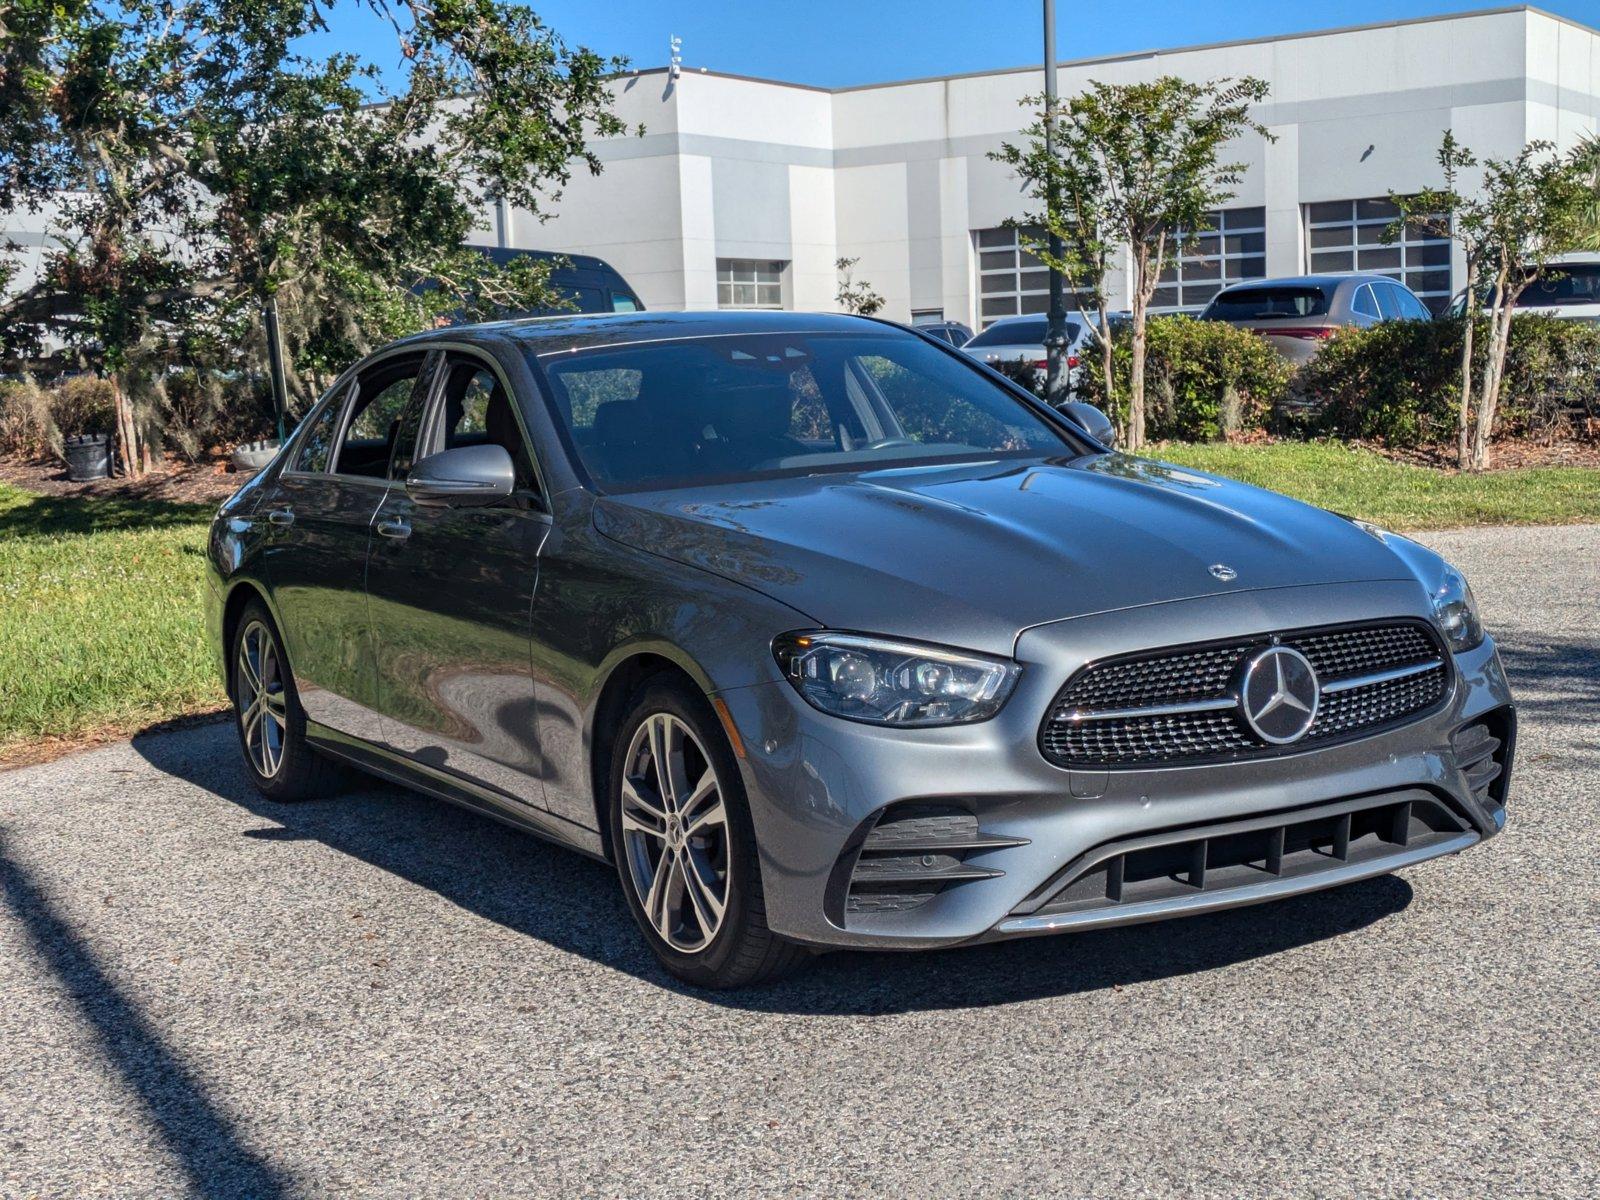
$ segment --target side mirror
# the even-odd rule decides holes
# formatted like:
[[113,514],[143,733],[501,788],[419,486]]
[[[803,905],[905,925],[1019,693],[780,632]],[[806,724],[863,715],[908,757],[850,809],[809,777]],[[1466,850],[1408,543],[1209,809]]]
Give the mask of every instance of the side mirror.
[[481,444],[448,449],[429,456],[415,463],[406,478],[405,485],[408,496],[419,505],[485,506],[510,496],[515,489],[515,469],[509,453],[499,444]]
[[1070,401],[1061,405],[1059,411],[1085,431],[1091,437],[1109,447],[1115,445],[1115,429],[1109,418],[1096,406],[1080,401]]

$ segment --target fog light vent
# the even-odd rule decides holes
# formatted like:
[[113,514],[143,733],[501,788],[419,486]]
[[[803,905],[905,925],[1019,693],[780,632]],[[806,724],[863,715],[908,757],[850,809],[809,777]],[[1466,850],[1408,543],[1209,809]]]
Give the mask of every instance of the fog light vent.
[[906,911],[922,906],[950,886],[1003,875],[1002,870],[977,865],[968,860],[987,851],[1026,844],[1026,840],[984,833],[974,812],[952,806],[911,803],[885,808],[857,848],[846,852],[854,855],[842,908],[847,916]]

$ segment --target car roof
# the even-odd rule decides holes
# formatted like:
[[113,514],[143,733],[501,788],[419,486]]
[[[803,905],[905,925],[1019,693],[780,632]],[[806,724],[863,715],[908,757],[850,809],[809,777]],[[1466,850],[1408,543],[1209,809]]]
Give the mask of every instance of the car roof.
[[394,345],[422,345],[436,341],[517,342],[537,356],[591,347],[736,334],[770,334],[904,331],[890,321],[843,314],[778,311],[712,310],[707,311],[562,314],[481,323],[453,325],[413,335]]
[[1375,282],[1380,281],[1404,284],[1391,276],[1376,272],[1354,272],[1348,273],[1311,274],[1290,277],[1244,280],[1226,287],[1222,292],[1230,292],[1249,289],[1288,286],[1308,286],[1327,287],[1349,282]]

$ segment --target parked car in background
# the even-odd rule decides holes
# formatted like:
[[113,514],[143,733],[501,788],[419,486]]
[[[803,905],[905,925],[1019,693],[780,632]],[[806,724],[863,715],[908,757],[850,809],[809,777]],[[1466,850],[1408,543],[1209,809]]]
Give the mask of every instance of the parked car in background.
[[1217,294],[1201,314],[1199,319],[1222,321],[1258,332],[1292,363],[1300,364],[1313,357],[1322,343],[1343,327],[1365,328],[1389,319],[1431,320],[1430,310],[1412,291],[1388,276],[1373,274],[1317,275],[1256,281],[1228,287]]
[[[1530,313],[1568,320],[1600,322],[1600,257],[1588,254],[1564,256],[1547,265],[1536,280],[1518,296],[1515,308],[1518,314]],[[1465,310],[1465,291],[1457,295],[1450,308],[1451,315],[1460,316]]]
[[[992,366],[1005,362],[1026,362],[1041,371],[1047,370],[1047,357],[1044,343],[1049,322],[1045,315],[1027,315],[999,319],[961,346],[962,351]],[[1085,344],[1093,334],[1081,315],[1075,314],[1067,318],[1069,342],[1067,350],[1069,387],[1077,388]]]
[[913,328],[920,332],[937,338],[958,349],[966,344],[973,336],[971,328],[961,322],[951,321],[942,321],[926,324],[913,324]]

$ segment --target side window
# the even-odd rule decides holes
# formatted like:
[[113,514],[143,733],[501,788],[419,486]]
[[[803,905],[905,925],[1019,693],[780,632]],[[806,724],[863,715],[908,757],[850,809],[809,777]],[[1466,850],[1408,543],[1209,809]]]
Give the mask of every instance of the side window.
[[612,293],[612,309],[616,312],[633,312],[640,311],[637,300],[633,297],[623,293]]
[[828,406],[809,367],[803,367],[791,374],[789,382],[792,398],[792,404],[788,436],[816,448],[831,450],[839,449],[840,444]]
[[1352,298],[1351,307],[1354,313],[1373,318],[1380,318],[1380,313],[1372,295],[1372,290],[1370,286],[1364,284],[1357,288]]
[[335,471],[340,474],[385,478],[400,429],[400,419],[412,394],[423,359],[420,355],[382,360],[357,376],[355,397],[335,462]]
[[1384,320],[1392,320],[1401,319],[1405,314],[1400,299],[1399,290],[1394,284],[1376,284],[1372,287],[1375,292],[1379,309]]
[[332,397],[308,418],[309,423],[301,437],[291,469],[296,472],[321,473],[327,469],[338,419],[343,406],[343,399],[349,389],[341,389],[338,395]]
[[1406,288],[1396,285],[1395,290],[1400,301],[1402,316],[1408,319],[1430,320],[1432,315],[1430,311],[1422,301]]
[[442,369],[443,355],[434,355],[426,364],[399,419],[388,475],[391,480],[404,480],[418,457],[418,446],[428,398],[435,380]]
[[473,445],[498,444],[510,455],[516,470],[518,488],[532,488],[536,483],[531,458],[510,396],[494,370],[481,360],[471,356],[452,354],[446,358],[445,373],[429,443],[435,451]]

